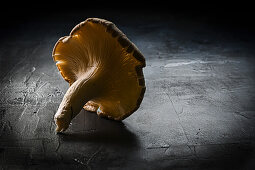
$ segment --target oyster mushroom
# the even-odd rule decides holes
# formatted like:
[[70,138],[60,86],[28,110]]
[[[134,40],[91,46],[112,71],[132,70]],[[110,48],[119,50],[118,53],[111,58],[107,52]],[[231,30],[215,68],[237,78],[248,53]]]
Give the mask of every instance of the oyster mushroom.
[[142,68],[145,67],[145,59],[138,49],[113,23],[103,19],[95,18],[89,18],[74,27],[69,36],[62,37],[56,43],[52,53],[53,58],[63,78],[68,82],[70,86],[65,95],[54,117],[55,122],[57,126],[56,131],[61,132],[67,129],[72,119],[79,113],[82,108],[86,110],[96,112],[99,116],[103,116],[115,120],[123,120],[137,110],[143,98],[145,91],[145,83]]

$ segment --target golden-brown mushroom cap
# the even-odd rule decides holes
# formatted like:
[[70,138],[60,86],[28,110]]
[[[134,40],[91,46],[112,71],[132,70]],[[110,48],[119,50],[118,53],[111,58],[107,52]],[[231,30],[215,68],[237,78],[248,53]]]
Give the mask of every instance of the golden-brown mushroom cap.
[[[66,36],[59,39],[53,50],[53,58],[63,78],[71,85],[79,79],[93,79],[94,85],[96,90],[92,91],[93,95],[89,101],[84,105],[84,109],[91,111],[96,111],[99,115],[118,120],[124,119],[138,109],[145,93],[145,83],[142,68],[145,67],[145,59],[138,49],[113,23],[103,19],[95,18],[88,18],[88,19],[74,27],[69,36]],[[86,92],[82,92],[86,97]]]

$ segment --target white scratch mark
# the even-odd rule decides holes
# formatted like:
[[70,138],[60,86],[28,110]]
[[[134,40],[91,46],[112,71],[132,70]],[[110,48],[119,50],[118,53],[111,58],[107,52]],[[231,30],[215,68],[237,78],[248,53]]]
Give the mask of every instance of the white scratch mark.
[[164,66],[165,67],[174,67],[186,65],[195,64],[200,64],[211,63],[209,62],[198,60],[194,61],[184,62],[170,63]]
[[27,104],[25,102],[25,107],[21,114],[19,118],[19,122],[20,121],[25,113],[25,112],[27,108]]

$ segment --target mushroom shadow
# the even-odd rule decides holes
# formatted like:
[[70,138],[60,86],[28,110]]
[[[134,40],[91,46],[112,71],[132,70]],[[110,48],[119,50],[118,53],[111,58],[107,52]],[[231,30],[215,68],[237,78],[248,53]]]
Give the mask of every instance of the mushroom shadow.
[[99,116],[95,113],[86,111],[87,110],[82,109],[80,113],[72,120],[72,123],[67,131],[61,135],[62,140],[66,142],[91,142],[101,144],[107,144],[115,146],[124,146],[129,148],[136,147],[140,144],[139,143],[136,135],[129,130],[128,129],[124,123],[120,121],[116,121],[105,118],[103,118]]

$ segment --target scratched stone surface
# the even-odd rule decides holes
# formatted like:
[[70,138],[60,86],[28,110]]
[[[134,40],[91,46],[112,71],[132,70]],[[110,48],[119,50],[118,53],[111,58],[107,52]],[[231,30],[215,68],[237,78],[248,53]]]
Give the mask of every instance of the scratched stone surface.
[[225,169],[254,169],[255,109],[255,57],[254,40],[248,36],[236,35],[231,33],[227,30],[197,21],[165,15],[117,14],[97,13],[96,17],[100,17],[113,21],[138,47],[145,56],[147,64],[144,72],[147,89],[142,104],[136,112],[122,122],[117,122],[98,117],[95,113],[91,113],[84,110],[72,121],[69,129],[62,135],[55,134],[55,126],[53,117],[68,87],[68,83],[63,80],[52,59],[51,54],[54,45],[59,38],[68,34],[74,26],[88,17],[93,17],[93,13],[61,13],[20,24],[15,28],[10,29],[3,37],[0,43],[0,165],[1,169]]

